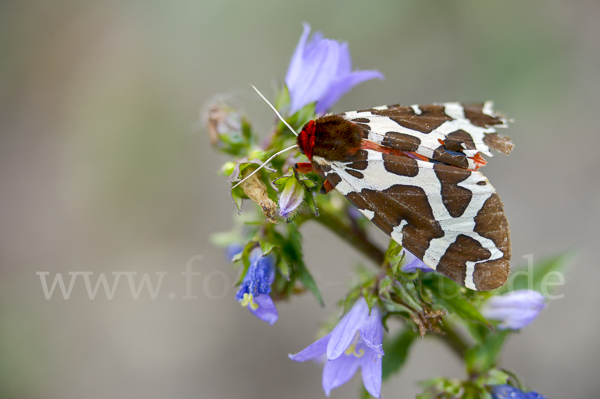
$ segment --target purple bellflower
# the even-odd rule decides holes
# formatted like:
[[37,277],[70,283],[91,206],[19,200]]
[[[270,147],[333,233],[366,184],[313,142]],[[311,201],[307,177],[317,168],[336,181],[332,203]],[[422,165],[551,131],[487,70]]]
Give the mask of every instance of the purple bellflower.
[[481,314],[488,319],[500,321],[498,329],[510,329],[515,330],[523,328],[533,321],[545,306],[543,295],[533,290],[524,289],[506,293],[499,296],[491,297],[483,306],[481,310]]
[[534,391],[526,393],[523,392],[517,388],[516,388],[507,384],[503,385],[492,386],[492,398],[495,399],[545,399],[545,397],[541,395]]
[[404,251],[405,256],[404,261],[405,263],[402,265],[401,270],[406,273],[415,272],[419,270],[423,272],[429,272],[435,270],[425,264],[419,259],[411,253],[405,250]]
[[315,111],[317,115],[323,115],[345,94],[358,84],[368,80],[376,78],[383,79],[383,74],[374,70],[352,72],[352,63],[347,43],[342,43],[329,39],[324,39],[321,32],[315,32],[311,40],[307,43],[311,28],[309,24],[303,23],[304,30],[292,57],[285,80],[290,96],[291,101],[289,113],[293,114],[308,104],[316,101],[316,107]]
[[382,348],[383,330],[380,311],[377,307],[373,307],[370,313],[365,298],[360,298],[329,334],[310,345],[299,353],[289,356],[293,361],[303,362],[309,360],[326,360],[323,371],[322,386],[328,397],[331,390],[344,384],[351,379],[360,366],[362,372],[363,383],[366,389],[372,396],[379,398],[381,389],[382,377],[382,357],[384,353]]
[[274,258],[271,254],[263,258],[261,249],[257,246],[250,254],[250,265],[246,274],[236,295],[236,298],[241,304],[249,309],[251,313],[260,319],[267,322],[272,325],[277,321],[278,313],[272,300],[269,295],[275,276]]

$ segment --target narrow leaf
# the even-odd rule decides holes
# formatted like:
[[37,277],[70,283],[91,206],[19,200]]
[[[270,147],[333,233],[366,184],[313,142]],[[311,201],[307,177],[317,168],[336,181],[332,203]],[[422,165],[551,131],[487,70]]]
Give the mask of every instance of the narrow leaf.
[[382,375],[384,381],[391,376],[399,372],[407,359],[410,347],[414,340],[419,335],[412,330],[413,329],[407,327],[391,341],[387,341],[384,344],[384,351],[385,355],[382,359]]

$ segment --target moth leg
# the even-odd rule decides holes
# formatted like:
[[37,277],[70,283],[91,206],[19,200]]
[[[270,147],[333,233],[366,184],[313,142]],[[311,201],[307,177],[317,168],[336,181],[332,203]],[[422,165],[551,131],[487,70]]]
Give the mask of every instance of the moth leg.
[[323,185],[320,190],[321,195],[322,194],[326,194],[328,193],[336,187],[328,180],[325,180],[324,184]]
[[307,162],[300,162],[302,163],[298,163],[294,164],[293,169],[299,173],[304,174],[306,174],[314,171],[311,163]]

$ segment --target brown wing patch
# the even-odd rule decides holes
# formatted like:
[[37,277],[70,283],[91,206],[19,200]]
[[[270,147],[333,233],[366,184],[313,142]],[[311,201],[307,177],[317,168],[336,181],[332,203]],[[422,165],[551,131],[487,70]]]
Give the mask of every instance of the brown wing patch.
[[508,277],[510,270],[509,263],[511,256],[511,252],[510,233],[508,223],[503,209],[503,205],[498,195],[495,192],[485,203],[475,218],[475,227],[474,231],[484,237],[490,239],[503,254],[502,258],[478,264],[473,277],[474,282],[479,290],[488,290],[496,288],[504,284]]
[[482,246],[478,241],[466,235],[460,234],[452,244],[448,248],[440,260],[438,266],[437,271],[464,286],[467,266],[466,261],[475,262],[487,259],[491,256],[490,251]]
[[471,135],[467,132],[463,130],[458,130],[447,135],[444,141],[444,146],[448,149],[452,151],[463,151],[464,149],[471,150],[475,150],[476,148]]
[[471,176],[471,171],[446,165],[438,164],[434,166],[435,173],[441,184],[441,192],[443,204],[453,218],[457,218],[463,215],[464,212],[467,208],[472,198],[473,193],[469,190],[463,187],[456,185]]
[[403,151],[417,151],[421,143],[421,141],[418,137],[412,136],[408,134],[395,132],[387,132],[380,145]]
[[388,107],[388,109],[382,110],[371,110],[371,113],[387,117],[393,120],[393,121],[406,128],[424,133],[429,133],[437,128],[446,121],[453,120],[449,116],[444,113],[444,107],[439,105],[426,105],[424,106],[420,106],[421,114],[415,114],[413,107]]
[[481,127],[486,127],[496,125],[500,125],[506,123],[501,118],[492,116],[487,114],[483,113],[483,108],[484,104],[461,104],[463,107],[465,116],[473,125]]
[[449,151],[442,145],[434,150],[432,159],[436,161],[444,163],[449,165],[453,165],[462,168],[468,168],[469,164],[467,156],[464,153],[456,151]]
[[400,226],[403,220],[407,223],[402,230],[404,247],[416,256],[422,259],[430,241],[434,238],[444,237],[444,232],[436,221],[426,195],[420,187],[395,185],[385,190],[379,191],[364,189],[359,192],[350,192],[346,197],[356,206],[360,209],[374,211],[374,216],[371,221],[390,236],[395,226]]
[[385,154],[383,154],[382,157],[384,164],[385,169],[389,172],[401,176],[413,177],[418,174],[419,170],[418,164],[416,160],[408,157]]
[[347,164],[346,166],[353,169],[358,170],[365,170],[368,166],[368,160],[367,162],[368,155],[367,151],[363,150],[358,150],[352,157],[352,162]]
[[359,179],[363,179],[364,177],[364,176],[361,172],[350,169],[345,169],[346,173],[347,173]]
[[484,135],[483,141],[487,146],[507,155],[510,153],[514,146],[514,145],[508,137],[494,133],[489,133]]

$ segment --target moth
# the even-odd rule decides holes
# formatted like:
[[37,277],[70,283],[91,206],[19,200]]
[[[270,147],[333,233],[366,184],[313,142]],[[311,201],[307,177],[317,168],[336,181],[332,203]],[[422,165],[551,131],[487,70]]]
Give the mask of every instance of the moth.
[[497,133],[495,129],[507,127],[507,119],[493,112],[491,101],[480,104],[449,103],[405,106],[391,105],[321,117],[305,124],[297,138],[297,146],[310,162],[296,164],[295,169],[302,173],[314,171],[326,179],[323,188],[325,192],[335,189],[345,196],[364,215],[394,240],[437,272],[472,290],[492,290],[504,284],[508,278],[511,253],[509,226],[499,197],[494,188],[478,169],[487,163],[481,154],[492,156],[491,149],[508,155],[513,147],[510,139]]
[[238,186],[279,154],[298,147],[310,162],[294,164],[294,169],[301,173],[315,172],[326,179],[321,191],[325,193],[335,189],[343,195],[364,215],[395,241],[437,272],[472,290],[485,291],[497,288],[505,283],[509,275],[511,251],[509,227],[500,198],[488,180],[478,169],[487,163],[481,154],[492,157],[491,148],[508,156],[514,146],[509,138],[496,132],[496,128],[506,128],[509,120],[494,112],[491,101],[480,104],[463,104],[456,102],[413,106],[390,105],[320,117],[305,124],[298,135],[256,87],[252,86],[290,130],[297,135],[297,144],[275,153],[257,169],[233,187]]

